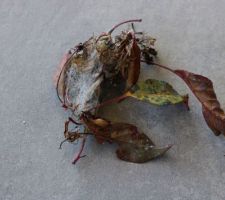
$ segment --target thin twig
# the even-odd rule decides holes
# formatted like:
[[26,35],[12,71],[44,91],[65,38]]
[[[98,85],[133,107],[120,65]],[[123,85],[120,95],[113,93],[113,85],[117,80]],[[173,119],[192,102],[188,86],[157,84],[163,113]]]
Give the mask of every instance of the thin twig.
[[122,95],[111,99],[110,99],[103,102],[94,107],[89,110],[90,111],[94,109],[100,108],[100,107],[114,103],[117,103],[123,100],[128,97],[127,94],[127,92]]
[[71,55],[67,60],[62,69],[60,72],[57,82],[56,91],[57,91],[57,95],[61,103],[64,104],[65,100],[64,99],[62,100],[59,94],[59,83],[62,73],[67,65],[71,60],[76,51],[74,51],[72,55],[71,53]]
[[168,67],[157,63],[153,63],[153,62],[148,63],[144,60],[141,60],[141,62],[144,62],[150,65],[154,65],[160,67],[169,71],[173,73],[174,73],[176,72],[172,69]]
[[81,43],[77,45],[73,48],[71,48],[75,51],[71,54],[71,51],[70,51],[67,53],[72,55],[68,58],[67,59],[66,63],[64,64],[61,71],[60,72],[57,82],[56,91],[57,91],[57,95],[60,101],[63,105],[63,107],[67,108],[67,106],[65,104],[65,97],[63,93],[63,97],[64,99],[62,100],[59,94],[58,87],[59,87],[59,83],[62,73],[63,72],[65,68],[72,59],[75,53],[76,53],[81,50],[81,49],[83,45],[82,43]]
[[60,144],[59,149],[62,149],[62,145],[67,141],[69,140],[67,139],[63,140]]
[[141,19],[136,19],[132,20],[128,20],[120,23],[114,26],[108,33],[110,34],[118,27],[126,23],[133,22],[140,22],[143,20]]
[[87,156],[85,155],[81,156],[82,153],[85,145],[86,139],[86,137],[84,137],[82,141],[82,144],[79,152],[78,155],[75,156],[72,162],[72,164],[76,164],[77,161],[81,158]]
[[73,119],[70,117],[69,116],[69,121],[72,122],[77,125],[82,125],[82,124],[77,122]]

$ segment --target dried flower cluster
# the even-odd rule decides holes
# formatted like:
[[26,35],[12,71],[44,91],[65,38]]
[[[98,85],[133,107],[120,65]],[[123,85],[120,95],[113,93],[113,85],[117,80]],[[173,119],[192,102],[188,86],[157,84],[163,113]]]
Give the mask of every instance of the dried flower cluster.
[[[57,77],[57,85],[56,83],[57,94],[64,108],[71,110],[72,115],[65,123],[65,132],[64,130],[65,141],[73,142],[79,139],[83,139],[80,151],[74,158],[73,163],[80,159],[88,135],[93,135],[99,143],[108,142],[114,142],[118,144],[117,155],[120,159],[131,162],[142,163],[162,155],[172,146],[157,147],[148,136],[143,133],[134,125],[125,123],[115,123],[97,116],[97,111],[101,106],[119,102],[129,97],[156,105],[183,104],[189,109],[188,104],[188,95],[181,95],[176,92],[171,85],[163,81],[153,79],[149,79],[144,81],[138,81],[141,62],[151,65],[157,66],[167,70],[180,77],[184,81],[201,103],[203,115],[208,125],[217,136],[221,133],[225,134],[225,116],[224,112],[221,108],[214,91],[212,81],[205,77],[183,70],[174,70],[156,63],[154,63],[154,57],[158,54],[154,48],[155,39],[142,32],[136,32],[133,23],[142,21],[140,19],[126,21],[119,24],[114,27],[108,32],[104,33],[97,37],[92,37],[85,42],[77,45],[68,52],[63,59],[60,65],[60,72]],[[125,23],[131,23],[130,29],[123,31],[118,35],[112,36],[113,31],[119,26]],[[68,124],[73,123],[73,131]]]

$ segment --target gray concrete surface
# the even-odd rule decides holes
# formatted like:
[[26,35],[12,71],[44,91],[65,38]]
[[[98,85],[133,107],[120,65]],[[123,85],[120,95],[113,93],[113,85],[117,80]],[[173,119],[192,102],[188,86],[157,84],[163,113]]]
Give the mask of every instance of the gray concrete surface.
[[[124,121],[136,124],[159,145],[171,143],[175,144],[165,157],[142,165],[128,163],[118,160],[114,152],[116,146],[107,144],[100,146],[90,137],[84,151],[88,156],[74,166],[70,163],[73,155],[78,149],[78,145],[65,144],[63,150],[58,150],[59,143],[63,138],[63,123],[66,119],[67,115],[60,106],[52,83],[52,76],[63,53],[75,44],[84,41],[94,33],[98,34],[109,29],[115,24],[123,20],[135,18],[143,18],[143,23],[137,25],[137,29],[147,31],[158,39],[157,46],[159,53],[159,62],[177,68],[184,68],[190,71],[206,75],[213,80],[221,104],[225,109],[225,1],[215,0],[171,0],[107,1],[69,0],[65,1],[57,0],[0,0],[0,7],[0,146],[0,200],[7,200],[73,200],[83,199],[110,200],[126,199],[161,200],[225,200],[225,140],[223,136],[215,137],[205,123],[201,113],[201,108],[195,97],[190,94],[190,101],[191,111],[187,112],[182,106],[172,106],[160,108],[135,102],[130,100],[111,107],[106,107],[102,113],[109,118],[119,121]],[[143,66],[141,78],[155,77],[171,82],[180,93],[191,93],[181,80],[164,71],[151,67]]]

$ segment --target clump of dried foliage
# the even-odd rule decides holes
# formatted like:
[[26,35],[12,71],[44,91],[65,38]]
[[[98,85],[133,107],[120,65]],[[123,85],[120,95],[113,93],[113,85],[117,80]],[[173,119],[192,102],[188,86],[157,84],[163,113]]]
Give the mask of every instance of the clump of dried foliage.
[[[173,104],[184,104],[189,110],[188,101],[188,95],[181,95],[176,92],[170,84],[160,80],[150,79],[143,81],[138,81],[142,62],[162,68],[169,71],[178,76],[183,80],[201,103],[203,115],[207,124],[216,135],[225,134],[225,116],[224,112],[221,108],[214,91],[212,81],[201,75],[196,74],[183,70],[174,70],[168,67],[158,64],[154,62],[154,57],[158,55],[154,47],[155,39],[148,35],[142,32],[136,32],[133,23],[142,21],[139,19],[135,20],[128,20],[117,25],[107,32],[97,37],[93,36],[83,43],[78,44],[67,53],[62,60],[60,66],[60,72],[57,77],[57,85],[56,83],[57,94],[64,108],[69,109],[73,115],[65,122],[65,128],[64,133],[65,139],[61,144],[65,141],[73,142],[79,139],[83,139],[80,151],[73,160],[74,165],[80,158],[88,135],[93,135],[99,143],[107,142],[119,144],[116,151],[117,157],[128,162],[142,163],[163,155],[172,146],[157,147],[148,136],[139,130],[136,126],[126,123],[116,123],[99,117],[97,112],[100,107],[114,103],[118,103],[127,98],[133,98],[140,101],[144,101],[159,106]],[[113,32],[116,28],[125,23],[131,23],[130,28],[121,32],[117,35],[113,35]],[[69,126],[70,122],[74,126],[72,130]]]

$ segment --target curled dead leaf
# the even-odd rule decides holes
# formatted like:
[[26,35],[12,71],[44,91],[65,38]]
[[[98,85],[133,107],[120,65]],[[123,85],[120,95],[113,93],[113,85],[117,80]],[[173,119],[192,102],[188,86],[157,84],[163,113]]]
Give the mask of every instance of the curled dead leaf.
[[133,45],[131,50],[130,63],[128,69],[128,74],[126,83],[126,87],[129,88],[135,84],[138,80],[140,72],[140,49],[135,40],[134,39]]
[[85,114],[81,117],[84,123],[92,134],[95,136],[98,141],[105,142],[103,141],[113,142],[117,143],[119,146],[116,152],[118,157],[123,160],[136,163],[143,163],[149,161],[153,159],[161,156],[172,147],[169,145],[160,148],[155,146],[155,145],[147,135],[138,131],[137,127],[131,124],[125,123],[114,123],[104,119],[100,118],[95,118],[89,114]]
[[214,90],[212,81],[206,77],[196,74],[183,70],[174,70],[174,73],[184,80],[194,94],[198,99],[202,105],[202,109],[203,115],[208,125],[215,134],[216,135],[220,135],[222,132],[225,136],[225,114],[221,107]]

